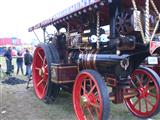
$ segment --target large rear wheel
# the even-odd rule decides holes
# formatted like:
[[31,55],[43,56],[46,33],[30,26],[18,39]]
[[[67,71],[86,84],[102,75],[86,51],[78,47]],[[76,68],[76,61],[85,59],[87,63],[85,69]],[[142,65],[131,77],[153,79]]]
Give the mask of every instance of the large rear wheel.
[[54,83],[51,82],[51,63],[55,62],[55,58],[52,57],[55,57],[51,54],[53,54],[49,46],[50,45],[44,44],[39,44],[35,51],[33,61],[33,80],[35,92],[38,98],[42,100],[47,103],[48,103],[52,101],[58,96],[59,90],[59,86]]
[[74,85],[73,94],[73,103],[75,112],[78,120],[108,120],[109,116],[110,106],[109,98],[107,88],[105,84],[105,83],[100,75],[100,74],[95,71],[91,70],[85,70],[81,72],[80,73],[76,78]]
[[138,94],[134,97],[129,98],[125,99],[125,102],[130,111],[136,116],[142,118],[147,118],[152,116],[156,114],[160,111],[160,79],[158,75],[152,69],[144,67],[139,67],[141,68],[136,69],[133,73],[131,77],[131,83],[130,87],[132,91],[136,91]]

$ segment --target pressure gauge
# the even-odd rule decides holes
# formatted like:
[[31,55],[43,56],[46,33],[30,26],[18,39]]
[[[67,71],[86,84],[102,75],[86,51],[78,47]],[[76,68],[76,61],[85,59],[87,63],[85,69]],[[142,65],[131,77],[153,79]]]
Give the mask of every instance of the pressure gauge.
[[92,35],[89,40],[90,43],[96,43],[98,39],[99,38],[95,35]]
[[108,42],[109,40],[106,34],[102,34],[100,37],[100,42]]

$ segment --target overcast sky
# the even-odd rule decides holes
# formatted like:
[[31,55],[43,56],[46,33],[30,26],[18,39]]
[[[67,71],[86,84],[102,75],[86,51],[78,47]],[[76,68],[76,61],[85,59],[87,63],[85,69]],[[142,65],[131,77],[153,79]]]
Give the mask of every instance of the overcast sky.
[[28,32],[28,28],[52,16],[56,13],[77,2],[81,0],[0,0],[0,38],[7,37],[17,37],[23,40],[24,41],[30,41],[35,38],[34,34]]

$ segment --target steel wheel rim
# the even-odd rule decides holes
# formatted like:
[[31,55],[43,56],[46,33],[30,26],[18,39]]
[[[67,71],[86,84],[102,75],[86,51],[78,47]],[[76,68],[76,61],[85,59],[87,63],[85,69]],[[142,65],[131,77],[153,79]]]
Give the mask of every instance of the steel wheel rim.
[[46,58],[44,50],[40,47],[39,47],[37,48],[36,48],[33,61],[33,79],[34,87],[36,94],[39,99],[43,99],[45,97],[47,89],[48,83],[48,67]]
[[[146,118],[153,115],[156,110],[158,109],[160,96],[159,88],[155,78],[150,74],[148,72],[141,69],[137,69],[137,71],[136,69],[132,75],[132,82],[131,82],[133,86],[137,87],[138,88],[134,90],[137,90],[139,94],[136,96],[132,98],[125,99],[126,104],[128,108],[129,108],[132,113],[139,117]],[[135,80],[139,81],[136,84]],[[139,77],[136,76],[141,76],[141,78]],[[147,80],[146,84],[145,81],[145,80]],[[144,77],[145,79],[143,79]],[[146,75],[146,78],[145,77]],[[150,79],[147,79],[148,78]]]
[[[94,77],[90,74],[86,72],[81,74],[76,78],[76,79],[73,92],[73,100],[74,108],[76,115],[79,120],[93,120],[95,115],[94,113],[96,113],[96,119],[101,120],[102,116],[102,99],[98,85]],[[85,113],[88,112],[88,114]]]

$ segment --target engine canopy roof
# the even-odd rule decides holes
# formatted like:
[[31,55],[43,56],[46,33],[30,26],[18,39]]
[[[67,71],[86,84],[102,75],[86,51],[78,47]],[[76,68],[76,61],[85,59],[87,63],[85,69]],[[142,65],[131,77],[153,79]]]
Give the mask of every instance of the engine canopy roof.
[[[27,30],[30,32],[36,29],[42,28],[42,29],[48,26],[49,25],[53,25],[58,29],[62,28],[63,27],[67,28],[68,24],[71,32],[74,32],[78,30],[83,30],[88,29],[88,27],[96,23],[96,14],[98,10],[99,12],[100,20],[100,24],[101,26],[110,24],[109,23],[110,16],[109,13],[109,4],[113,2],[118,3],[121,8],[129,8],[133,7],[132,4],[131,0],[87,0],[83,2],[79,2],[64,10],[56,14],[52,17],[39,23],[34,26],[31,27]],[[137,6],[145,6],[145,0],[135,0]],[[159,10],[160,12],[160,0],[153,0],[156,6]]]

